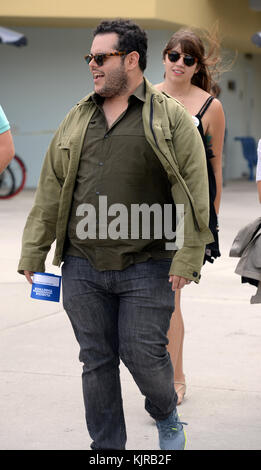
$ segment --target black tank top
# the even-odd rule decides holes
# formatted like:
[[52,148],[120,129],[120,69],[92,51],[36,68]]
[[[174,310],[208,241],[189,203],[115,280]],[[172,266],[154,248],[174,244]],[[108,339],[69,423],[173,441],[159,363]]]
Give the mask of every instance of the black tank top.
[[210,211],[209,227],[214,237],[214,242],[206,246],[206,250],[204,262],[207,261],[213,263],[215,258],[220,256],[218,235],[218,231],[217,227],[218,223],[214,203],[216,195],[216,182],[214,173],[212,165],[210,160],[214,157],[210,142],[208,140],[208,136],[204,132],[202,122],[202,118],[205,113],[215,97],[210,96],[203,105],[199,112],[194,116],[194,121],[202,138],[205,149],[206,154],[209,185]]

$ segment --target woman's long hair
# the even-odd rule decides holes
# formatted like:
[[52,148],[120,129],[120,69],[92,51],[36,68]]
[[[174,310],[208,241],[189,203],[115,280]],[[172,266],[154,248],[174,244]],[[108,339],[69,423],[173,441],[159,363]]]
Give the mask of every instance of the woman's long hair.
[[221,70],[222,59],[220,53],[220,44],[217,38],[217,27],[216,25],[212,33],[206,32],[197,32],[191,29],[182,29],[173,34],[165,47],[163,51],[163,59],[165,59],[167,52],[173,50],[175,47],[180,46],[182,52],[190,55],[194,57],[198,60],[198,66],[197,71],[192,78],[191,83],[210,93],[213,84],[218,80],[220,75],[225,70]]

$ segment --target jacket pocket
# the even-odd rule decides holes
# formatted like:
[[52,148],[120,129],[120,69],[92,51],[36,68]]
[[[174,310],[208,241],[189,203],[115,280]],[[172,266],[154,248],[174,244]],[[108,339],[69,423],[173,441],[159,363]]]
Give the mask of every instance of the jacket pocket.
[[172,136],[170,130],[170,128],[163,125],[162,124],[162,129],[164,136],[165,140],[172,140]]
[[62,181],[63,182],[64,182],[68,173],[69,166],[70,162],[70,136],[63,136],[63,138],[59,144],[58,144],[60,156],[60,177]]
[[169,127],[162,125],[162,130],[164,137],[165,140],[168,147],[169,151],[178,170],[179,172],[179,167],[174,148],[172,138],[173,138]]

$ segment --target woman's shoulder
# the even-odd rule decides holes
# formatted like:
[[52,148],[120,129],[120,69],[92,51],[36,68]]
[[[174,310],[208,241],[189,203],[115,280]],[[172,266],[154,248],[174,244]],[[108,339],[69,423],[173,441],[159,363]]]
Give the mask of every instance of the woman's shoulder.
[[219,110],[223,110],[223,108],[222,104],[220,100],[214,97],[213,96],[212,105],[212,109]]
[[206,111],[208,111],[208,114],[222,111],[223,109],[221,102],[211,94],[204,90],[199,88],[200,87],[194,87],[198,89],[196,90],[195,91],[195,100],[197,103],[198,109],[198,113],[206,107]]
[[225,125],[225,117],[223,107],[221,103],[217,98],[213,97],[212,101],[205,114],[205,121],[207,125],[209,132],[216,132],[217,129],[221,129],[226,126]]
[[[223,115],[224,113],[222,104],[220,100],[214,97],[213,98],[211,102],[211,105],[208,110],[209,115],[213,114],[218,115]],[[211,94],[210,96],[212,96]]]
[[218,99],[212,94],[196,86],[194,86],[195,94],[200,102],[201,102],[202,106],[209,101],[211,102],[211,108],[221,109],[222,107],[222,105],[219,99]]

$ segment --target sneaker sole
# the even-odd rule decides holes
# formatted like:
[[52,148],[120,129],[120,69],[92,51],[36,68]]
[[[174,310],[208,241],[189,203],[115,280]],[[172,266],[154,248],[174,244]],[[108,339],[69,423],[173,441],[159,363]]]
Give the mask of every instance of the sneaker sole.
[[184,429],[185,442],[184,449],[182,450],[186,450],[187,442],[187,436],[185,431]]

